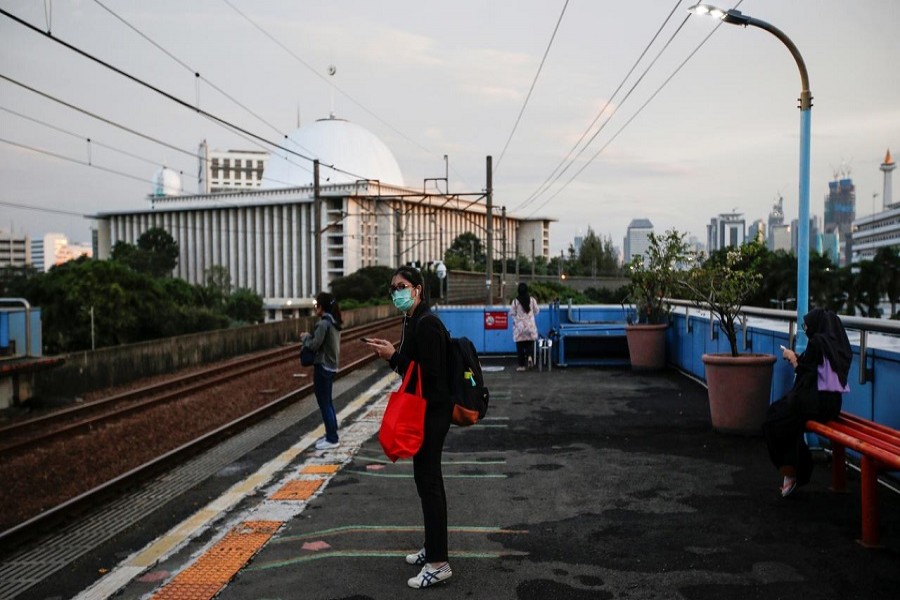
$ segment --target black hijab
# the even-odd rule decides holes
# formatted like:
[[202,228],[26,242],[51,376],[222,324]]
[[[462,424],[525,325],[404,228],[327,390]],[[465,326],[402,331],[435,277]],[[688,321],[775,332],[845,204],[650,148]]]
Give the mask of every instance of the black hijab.
[[527,284],[524,282],[519,282],[517,290],[517,299],[520,305],[525,312],[529,313],[531,309],[531,300]]
[[838,316],[832,311],[820,308],[814,308],[804,316],[804,323],[806,327],[806,333],[810,341],[820,348],[838,377],[841,384],[846,386],[849,369],[852,359],[852,352],[847,334]]

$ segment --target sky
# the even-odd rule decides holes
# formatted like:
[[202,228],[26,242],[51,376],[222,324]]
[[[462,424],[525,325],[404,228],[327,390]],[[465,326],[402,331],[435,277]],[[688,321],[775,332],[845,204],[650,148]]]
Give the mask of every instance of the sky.
[[[800,113],[796,104],[802,87],[797,64],[784,45],[768,31],[725,24],[687,11],[693,1],[655,0],[467,0],[439,1],[153,0],[0,0],[0,9],[40,29],[36,33],[0,13],[0,228],[37,237],[61,231],[73,242],[89,242],[92,213],[148,208],[153,176],[162,165],[184,172],[185,193],[196,192],[197,146],[204,139],[212,149],[272,150],[255,137],[243,136],[55,42],[60,40],[223,120],[275,144],[300,125],[334,114],[372,131],[394,152],[408,187],[422,189],[425,179],[448,176],[450,192],[478,192],[486,187],[486,156],[493,156],[493,202],[517,217],[551,217],[551,252],[556,254],[589,229],[620,247],[631,219],[648,218],[658,232],[673,228],[703,240],[711,217],[736,210],[750,223],[766,217],[780,194],[788,220],[798,215]],[[742,0],[736,9],[781,29],[797,46],[807,66],[812,94],[810,213],[822,217],[829,180],[850,175],[856,186],[857,218],[882,208],[883,173],[878,169],[887,149],[900,158],[900,3],[893,0]],[[141,137],[60,104],[47,95],[154,139]]]

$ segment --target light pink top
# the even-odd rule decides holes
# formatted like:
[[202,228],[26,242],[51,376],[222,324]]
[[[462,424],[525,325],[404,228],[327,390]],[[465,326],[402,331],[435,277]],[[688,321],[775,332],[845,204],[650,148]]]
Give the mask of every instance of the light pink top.
[[509,313],[513,322],[513,337],[515,342],[526,341],[532,341],[537,339],[538,333],[535,318],[539,311],[539,307],[537,301],[532,297],[530,297],[531,310],[527,313],[519,303],[518,299],[514,299],[511,305]]

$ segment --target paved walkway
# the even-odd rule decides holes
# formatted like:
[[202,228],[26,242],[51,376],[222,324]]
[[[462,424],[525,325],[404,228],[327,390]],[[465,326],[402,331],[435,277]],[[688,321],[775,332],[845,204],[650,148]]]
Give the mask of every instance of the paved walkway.
[[831,494],[827,465],[819,464],[810,484],[785,501],[778,493],[779,475],[768,463],[763,439],[720,435],[710,429],[705,387],[673,371],[645,376],[627,370],[583,368],[517,374],[509,361],[487,359],[486,364],[505,369],[486,373],[492,397],[489,419],[474,428],[452,428],[446,447],[444,470],[449,508],[452,579],[429,590],[407,589],[406,580],[418,571],[404,563],[403,556],[422,545],[421,518],[410,462],[387,463],[375,436],[384,394],[357,400],[359,410],[342,421],[343,448],[335,452],[313,452],[307,443],[291,457],[282,478],[263,489],[267,499],[207,535],[206,547],[189,557],[175,557],[144,572],[145,586],[152,586],[155,574],[180,573],[152,598],[199,598],[225,586],[217,597],[226,600],[411,598],[424,594],[434,598],[548,599],[665,598],[697,599],[794,598],[839,599],[896,597],[900,588],[900,496],[880,489],[881,534],[885,549],[867,551],[855,542],[860,530],[859,494],[852,474],[849,494]]

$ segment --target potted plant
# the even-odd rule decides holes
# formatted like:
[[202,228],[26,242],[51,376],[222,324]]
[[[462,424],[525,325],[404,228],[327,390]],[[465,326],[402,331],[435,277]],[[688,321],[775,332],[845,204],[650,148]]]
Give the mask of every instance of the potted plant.
[[679,283],[698,307],[709,310],[729,343],[730,353],[709,353],[702,356],[706,375],[712,425],[717,431],[746,434],[758,434],[761,430],[769,403],[773,368],[776,358],[768,354],[739,353],[737,341],[737,324],[744,303],[759,287],[762,275],[754,268],[758,245],[751,243],[721,253],[694,266]]
[[685,235],[673,229],[663,235],[649,234],[649,247],[645,255],[635,256],[627,266],[631,281],[626,300],[635,306],[635,314],[629,314],[626,335],[632,369],[639,370],[662,369],[665,365],[665,337],[669,319],[670,308],[666,301],[675,288],[677,277],[688,256],[688,247],[684,240]]

